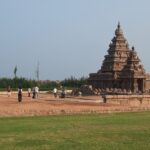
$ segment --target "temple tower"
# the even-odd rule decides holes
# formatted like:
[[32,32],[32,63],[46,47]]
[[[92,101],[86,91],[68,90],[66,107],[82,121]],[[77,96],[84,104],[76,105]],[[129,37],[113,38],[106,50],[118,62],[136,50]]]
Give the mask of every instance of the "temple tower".
[[140,63],[140,61],[134,48],[130,49],[127,41],[124,36],[123,31],[120,25],[120,23],[119,22],[117,28],[115,31],[115,35],[109,45],[108,53],[105,57],[100,70],[99,69],[97,73],[91,73],[88,80],[91,85],[96,88],[105,89],[118,89],[135,92],[144,92],[145,90],[145,77],[146,79],[145,71],[143,67]]

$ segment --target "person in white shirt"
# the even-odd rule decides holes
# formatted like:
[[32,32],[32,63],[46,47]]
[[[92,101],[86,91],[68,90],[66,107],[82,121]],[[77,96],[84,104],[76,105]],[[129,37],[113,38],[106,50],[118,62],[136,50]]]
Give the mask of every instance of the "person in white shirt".
[[9,98],[11,95],[11,89],[9,85],[7,88],[7,94]]
[[57,88],[54,88],[53,92],[54,94],[55,99],[57,96]]
[[36,85],[35,90],[35,98],[38,98],[39,96],[39,89]]
[[31,88],[28,88],[28,97],[32,96],[31,95]]

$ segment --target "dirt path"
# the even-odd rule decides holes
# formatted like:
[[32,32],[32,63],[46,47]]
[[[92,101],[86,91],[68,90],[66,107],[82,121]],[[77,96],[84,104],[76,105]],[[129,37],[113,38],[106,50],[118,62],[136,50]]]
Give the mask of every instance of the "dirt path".
[[0,95],[0,117],[13,116],[35,116],[48,115],[67,114],[86,113],[108,113],[113,112],[132,111],[137,111],[150,110],[150,106],[144,107],[145,106],[137,107],[133,107],[124,105],[124,106],[108,104],[100,103],[100,100],[98,96],[77,97],[70,97],[63,99],[58,98],[54,98],[53,95],[45,94],[40,94],[39,98],[37,99],[33,99],[29,97],[27,97],[27,93],[23,95],[23,100],[20,104],[17,100],[17,94],[12,94],[9,98],[5,93],[4,95]]

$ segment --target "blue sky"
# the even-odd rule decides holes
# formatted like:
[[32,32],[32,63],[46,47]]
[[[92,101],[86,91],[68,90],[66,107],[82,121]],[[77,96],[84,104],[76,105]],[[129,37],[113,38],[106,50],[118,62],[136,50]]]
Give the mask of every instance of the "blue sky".
[[70,0],[0,0],[0,77],[13,77],[13,70],[17,64],[18,69],[17,74],[19,77],[36,78],[36,71],[38,60],[40,64],[40,79],[59,80],[72,76],[78,77],[87,76],[92,72],[96,72],[100,68],[105,55],[107,54],[108,45],[113,37],[118,22],[119,20],[124,31],[124,34],[128,41],[130,46],[134,45],[137,52],[147,72],[150,72],[150,64],[149,60],[150,52],[150,8],[149,10],[150,0]]

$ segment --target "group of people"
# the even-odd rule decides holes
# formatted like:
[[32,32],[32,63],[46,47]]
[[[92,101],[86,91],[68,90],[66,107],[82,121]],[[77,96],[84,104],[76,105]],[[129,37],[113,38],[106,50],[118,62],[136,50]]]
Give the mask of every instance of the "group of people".
[[[33,99],[37,99],[39,94],[39,88],[40,87],[37,86],[33,87],[32,92],[32,95],[33,93],[32,97]],[[29,87],[28,92],[28,97],[30,97],[31,95],[31,89]]]
[[[40,87],[36,86],[32,88],[32,91],[31,88],[28,88],[28,97],[31,97],[31,95],[33,99],[37,99],[39,96],[39,88]],[[21,102],[22,101],[23,91],[21,86],[19,86],[18,89],[18,102]],[[62,87],[61,90],[60,96],[58,97],[62,98],[65,98],[66,94],[66,91],[64,87]],[[57,88],[54,88],[53,91],[54,96],[56,99],[58,95],[58,91]],[[11,90],[10,86],[7,87],[8,97],[12,96],[11,95]]]
[[[65,98],[66,94],[66,91],[64,87],[62,87],[61,90],[60,98]],[[54,97],[56,98],[58,94],[58,92],[57,88],[54,88],[53,91]]]
[[[32,94],[32,98],[35,99],[37,99],[39,94],[39,88],[40,87],[36,86],[32,88],[32,92],[30,87],[29,89],[28,87],[28,97],[31,97],[31,93]],[[18,90],[18,101],[21,102],[22,100],[22,88],[19,87]]]
[[[35,99],[37,99],[39,94],[39,88],[40,87],[36,86],[32,88],[32,91],[31,88],[28,88],[28,97],[31,97],[31,93],[32,94],[32,98]],[[22,98],[23,94],[22,93],[23,91],[21,86],[19,86],[18,89],[18,102],[21,102],[22,100]],[[10,86],[7,87],[8,97],[12,96],[11,95],[11,90]]]

